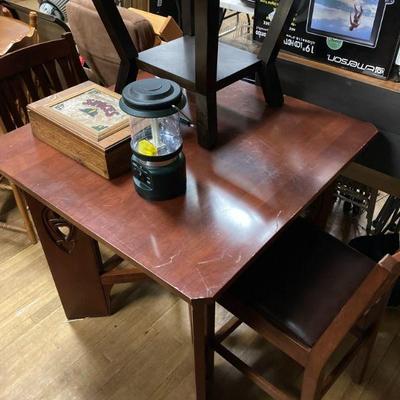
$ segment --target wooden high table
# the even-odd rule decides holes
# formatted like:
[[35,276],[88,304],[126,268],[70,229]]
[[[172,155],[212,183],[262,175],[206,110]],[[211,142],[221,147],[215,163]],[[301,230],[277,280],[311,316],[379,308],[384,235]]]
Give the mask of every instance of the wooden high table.
[[[25,191],[51,271],[68,318],[107,315],[110,311],[106,294],[100,281],[101,269],[98,241],[107,245],[123,258],[136,264],[147,275],[190,304],[193,323],[193,336],[196,400],[208,399],[207,379],[213,358],[207,342],[210,333],[214,328],[214,305],[218,297],[305,207],[312,202],[375,135],[377,130],[371,125],[288,97],[282,109],[266,109],[261,89],[241,81],[219,92],[219,127],[220,143],[214,151],[207,151],[197,146],[195,130],[184,128],[184,150],[187,161],[187,195],[176,199],[162,202],[147,202],[135,193],[130,174],[108,181],[97,175],[33,137],[29,125],[0,138],[0,171]],[[62,226],[63,236],[56,228]]]

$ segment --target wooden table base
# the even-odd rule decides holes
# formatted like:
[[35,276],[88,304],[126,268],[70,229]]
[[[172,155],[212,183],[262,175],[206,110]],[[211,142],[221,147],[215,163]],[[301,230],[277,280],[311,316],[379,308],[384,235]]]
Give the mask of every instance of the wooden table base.
[[[376,134],[376,127],[286,96],[284,107],[265,110],[265,98],[260,88],[239,81],[219,93],[219,132],[223,141],[214,151],[206,151],[197,145],[195,131],[188,127],[182,127],[187,165],[188,189],[185,196],[163,202],[146,202],[136,194],[129,173],[111,181],[103,179],[34,137],[28,125],[0,138],[0,172],[38,200],[28,199],[43,247],[68,318],[78,318],[84,316],[107,315],[109,311],[108,286],[129,278],[102,266],[96,238],[102,242],[140,270],[191,305],[197,399],[205,400],[209,394],[207,374],[212,358],[207,349],[213,318],[212,304],[242,272],[251,265],[255,255],[260,254],[298,214],[326,189],[339,173]],[[135,272],[129,279],[136,278]]]
[[212,398],[212,380],[214,364],[214,355],[213,346],[211,346],[210,340],[214,337],[215,323],[215,303],[208,304],[204,301],[196,301],[190,305],[191,312],[192,334],[193,342],[194,362],[195,380],[196,400],[204,400]]
[[25,195],[50,269],[66,315],[68,319],[75,319],[87,317],[96,317],[110,315],[110,298],[105,291],[101,282],[100,275],[102,264],[98,243],[47,207],[29,195]]
[[[68,319],[105,316],[110,315],[111,311],[110,306],[109,287],[102,284],[102,274],[103,266],[97,241],[93,239],[46,206],[30,196],[26,195],[33,219],[66,315]],[[215,302],[199,301],[192,302],[189,306],[192,330],[196,396],[196,400],[206,400],[211,398],[213,369],[214,363],[214,352],[209,342],[213,336],[215,325]]]

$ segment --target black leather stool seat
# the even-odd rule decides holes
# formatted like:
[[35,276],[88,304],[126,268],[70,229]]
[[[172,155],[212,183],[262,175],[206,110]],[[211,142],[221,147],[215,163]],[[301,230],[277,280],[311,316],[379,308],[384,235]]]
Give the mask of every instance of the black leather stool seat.
[[259,259],[228,291],[245,304],[250,306],[270,322],[287,333],[308,346],[313,346],[376,263],[360,253],[331,236],[321,231],[301,218],[290,225],[287,229]]

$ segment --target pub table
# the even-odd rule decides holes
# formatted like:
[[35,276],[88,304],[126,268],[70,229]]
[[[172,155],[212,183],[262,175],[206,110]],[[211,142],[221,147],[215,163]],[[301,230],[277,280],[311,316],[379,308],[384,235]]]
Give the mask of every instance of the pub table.
[[[56,285],[68,318],[107,315],[110,311],[100,277],[98,242],[106,244],[120,256],[133,263],[145,274],[190,304],[194,355],[196,400],[209,399],[208,371],[212,368],[213,353],[207,345],[210,332],[214,329],[214,306],[217,298],[251,263],[305,207],[317,197],[376,134],[376,129],[370,124],[288,97],[283,107],[278,109],[266,108],[261,88],[244,82],[238,82],[218,92],[220,144],[212,152],[197,146],[195,129],[184,128],[184,151],[187,158],[187,195],[169,201],[147,202],[135,193],[130,173],[109,182],[32,136],[30,126],[26,126],[0,138],[0,172],[24,190]],[[55,229],[62,226],[63,236]],[[191,103],[189,112],[196,112]]]

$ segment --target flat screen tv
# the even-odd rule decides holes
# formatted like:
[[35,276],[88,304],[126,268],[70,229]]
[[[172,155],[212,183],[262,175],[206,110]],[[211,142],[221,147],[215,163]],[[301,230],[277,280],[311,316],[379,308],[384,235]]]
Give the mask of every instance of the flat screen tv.
[[393,0],[310,0],[309,12],[307,23],[307,32],[317,35],[336,38],[348,42],[375,48],[379,37],[379,35],[382,21],[387,4],[393,4]]

